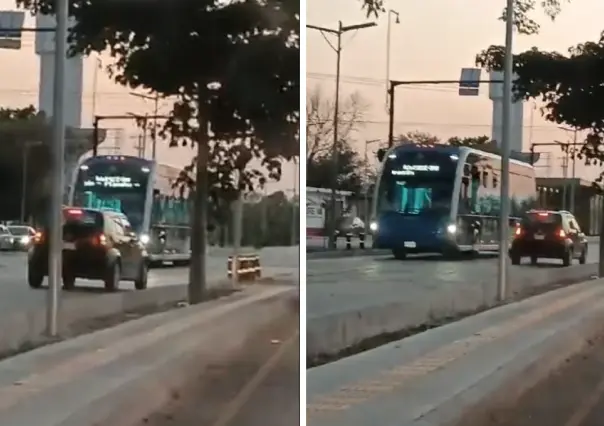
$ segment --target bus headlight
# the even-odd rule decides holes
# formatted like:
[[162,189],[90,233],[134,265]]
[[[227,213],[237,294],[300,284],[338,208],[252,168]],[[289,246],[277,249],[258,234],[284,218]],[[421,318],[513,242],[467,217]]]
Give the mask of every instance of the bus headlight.
[[145,245],[149,243],[150,239],[149,235],[143,234],[140,237],[140,242]]
[[450,234],[456,234],[457,230],[457,226],[454,224],[449,224],[447,227],[447,232]]
[[371,222],[369,227],[372,232],[374,232],[378,230],[378,224],[375,222]]

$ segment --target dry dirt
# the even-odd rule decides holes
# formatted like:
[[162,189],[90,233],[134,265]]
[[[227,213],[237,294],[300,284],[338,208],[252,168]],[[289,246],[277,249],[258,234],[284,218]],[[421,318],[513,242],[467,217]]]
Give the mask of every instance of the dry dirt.
[[248,338],[242,350],[205,368],[190,373],[196,377],[186,388],[175,391],[169,404],[148,418],[142,420],[140,426],[278,426],[299,424],[299,379],[300,375],[298,330],[299,326],[299,316],[294,308],[290,313],[277,319]]
[[567,360],[560,368],[538,383],[516,401],[510,403],[508,407],[488,410],[481,418],[463,419],[464,426],[604,426],[604,339],[600,335],[585,351]]

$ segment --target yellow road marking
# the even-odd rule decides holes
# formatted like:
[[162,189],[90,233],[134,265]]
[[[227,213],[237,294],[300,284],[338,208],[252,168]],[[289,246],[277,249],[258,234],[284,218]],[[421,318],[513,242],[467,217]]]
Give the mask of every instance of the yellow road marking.
[[247,403],[255,391],[264,381],[273,370],[284,355],[295,342],[299,334],[299,329],[294,334],[294,335],[281,345],[278,349],[258,371],[227,406],[213,426],[228,426],[240,411],[243,406]]
[[[521,315],[497,325],[489,327],[467,338],[456,341],[426,354],[408,364],[399,365],[390,369],[381,371],[371,378],[343,386],[333,392],[313,398],[307,405],[307,416],[326,414],[346,410],[365,402],[382,394],[390,392],[407,384],[410,380],[415,379],[442,368],[467,354],[488,343],[502,338],[590,298],[604,290],[600,288],[592,288],[576,295],[555,301],[546,307]],[[329,401],[349,401],[348,403],[334,404]]]

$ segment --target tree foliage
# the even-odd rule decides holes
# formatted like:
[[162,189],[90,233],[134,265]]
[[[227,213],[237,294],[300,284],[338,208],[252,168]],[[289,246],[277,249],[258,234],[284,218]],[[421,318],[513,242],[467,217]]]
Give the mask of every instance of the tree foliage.
[[[26,198],[26,208],[27,214],[35,214],[37,210],[41,210],[45,199],[46,181],[50,169],[48,164],[51,129],[43,113],[38,113],[33,106],[22,108],[0,108],[0,161],[0,197],[3,201],[0,211],[0,219],[7,220],[14,220],[20,218],[20,213],[24,174],[25,172]],[[27,168],[25,169],[24,157],[27,157]]]
[[[517,30],[522,34],[535,34],[539,32],[540,26],[537,21],[532,18],[533,14],[540,8],[547,18],[554,20],[561,11],[562,4],[571,0],[515,0],[514,7],[515,5],[514,13],[515,15],[514,24]],[[360,0],[362,4],[362,8],[366,12],[368,17],[372,15],[376,17],[381,13],[385,12],[385,4],[384,0]],[[501,15],[501,20],[505,20],[505,8]]]
[[401,134],[394,140],[400,144],[436,144],[440,143],[440,139],[436,136],[429,133],[416,130]]
[[[337,185],[336,189],[340,190],[351,191],[357,193],[361,191],[363,183],[366,178],[363,173],[365,169],[363,160],[355,149],[347,142],[340,142],[339,149],[337,167]],[[307,187],[331,188],[332,184],[333,168],[333,164],[331,152],[318,156],[311,162],[307,163]]]
[[[230,145],[241,143],[252,157],[258,158],[269,171],[270,178],[279,178],[280,161],[273,161],[282,157],[289,158],[298,154],[299,88],[299,0],[250,0],[246,2],[209,0],[183,0],[176,2],[153,0],[142,3],[135,1],[71,0],[70,13],[78,22],[70,32],[73,54],[109,51],[114,61],[106,67],[116,82],[129,87],[150,89],[163,97],[172,96],[176,98],[172,115],[165,129],[173,143],[197,142],[204,130],[197,127],[200,116],[210,123],[211,144],[219,145],[227,140]],[[53,13],[53,0],[17,0],[17,4],[33,12]],[[234,156],[233,149],[228,147],[219,155]]]
[[463,147],[470,147],[479,148],[483,146],[491,144],[492,142],[491,138],[485,135],[484,136],[474,137],[451,137],[447,140],[447,144],[452,146]]

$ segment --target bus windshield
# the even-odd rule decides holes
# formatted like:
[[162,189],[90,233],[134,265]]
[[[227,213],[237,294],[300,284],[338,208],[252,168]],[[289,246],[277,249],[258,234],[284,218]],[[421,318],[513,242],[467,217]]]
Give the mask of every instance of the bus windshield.
[[150,169],[138,162],[133,162],[104,159],[105,160],[89,161],[80,168],[74,190],[74,205],[88,208],[117,211],[122,213],[127,217],[135,232],[141,232],[143,222],[146,196]]
[[424,150],[402,151],[390,155],[385,164],[378,191],[377,213],[390,212],[395,212],[406,215],[446,215],[450,212],[457,161],[457,157],[448,153]]

